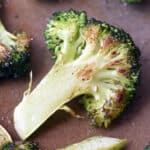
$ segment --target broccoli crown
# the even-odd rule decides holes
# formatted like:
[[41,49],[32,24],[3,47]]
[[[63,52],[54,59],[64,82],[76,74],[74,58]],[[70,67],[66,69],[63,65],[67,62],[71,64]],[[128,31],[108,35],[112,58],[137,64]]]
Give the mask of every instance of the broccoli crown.
[[8,143],[3,143],[5,144],[1,145],[0,150],[39,150],[38,145],[36,143],[28,142],[23,143],[17,142],[19,143],[15,142],[17,143],[12,142],[14,143],[10,142],[6,142]]
[[122,2],[131,3],[138,3],[142,1],[143,0],[122,0]]
[[1,22],[0,23],[0,78],[4,78],[11,77],[16,78],[21,76],[25,74],[27,71],[29,67],[29,49],[28,51],[29,45],[29,38],[28,38],[26,33],[23,33],[15,35],[12,34],[7,31]]
[[79,12],[72,10],[67,11],[55,13],[48,23],[45,33],[47,47],[51,50],[54,50],[54,54],[56,59],[56,66],[61,66],[66,64],[75,70],[72,75],[81,80],[80,90],[79,94],[83,96],[81,102],[83,104],[89,115],[97,126],[103,126],[108,127],[112,120],[116,118],[124,109],[125,107],[135,95],[137,85],[139,81],[140,67],[139,61],[140,53],[139,49],[136,47],[129,34],[124,31],[125,30],[120,29],[102,21],[98,21],[94,19],[87,20],[87,16],[85,12]]

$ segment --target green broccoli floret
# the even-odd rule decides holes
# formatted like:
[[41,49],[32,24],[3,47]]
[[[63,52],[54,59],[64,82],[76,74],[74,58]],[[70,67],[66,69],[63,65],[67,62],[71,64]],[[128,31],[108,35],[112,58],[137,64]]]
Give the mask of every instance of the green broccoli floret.
[[121,0],[122,2],[131,3],[138,3],[142,1],[143,0]]
[[122,150],[120,149],[124,148],[125,144],[126,144],[126,140],[122,139],[124,140],[113,138],[108,137],[94,136],[96,137],[92,137],[82,141],[81,142],[70,145],[65,148],[59,149],[57,150]]
[[30,41],[26,34],[27,33],[23,33],[15,35],[12,34],[6,30],[1,21],[0,22],[0,78],[5,78],[9,77],[16,78],[21,76],[25,74],[27,71],[29,67],[29,51],[28,49],[29,45],[29,41]]
[[103,126],[108,127],[112,120],[119,116],[126,106],[133,98],[135,94],[138,81],[139,81],[139,72],[140,68],[139,63],[139,55],[140,57],[139,49],[134,44],[129,35],[125,32],[104,22],[98,21],[94,19],[88,20],[85,12],[79,12],[72,10],[55,13],[48,23],[45,33],[46,41],[47,45],[50,50],[54,50],[56,61],[53,67],[32,92],[24,95],[22,102],[16,107],[14,114],[14,121],[16,130],[22,139],[25,139],[29,136],[43,123],[55,112],[68,102],[74,98],[82,95],[82,103],[95,124],[98,126]]
[[39,150],[38,145],[36,143],[28,142],[23,142],[25,143],[19,142],[6,142],[8,143],[3,143],[5,144],[1,145],[0,150]]
[[146,150],[150,150],[150,145],[148,145],[143,149]]

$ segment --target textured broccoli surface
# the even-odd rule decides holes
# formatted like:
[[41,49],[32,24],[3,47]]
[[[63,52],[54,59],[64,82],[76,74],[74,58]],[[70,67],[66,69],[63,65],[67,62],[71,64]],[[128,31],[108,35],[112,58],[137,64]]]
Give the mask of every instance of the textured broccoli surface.
[[143,0],[121,0],[122,2],[131,3],[138,3],[142,1]]
[[4,144],[0,146],[0,150],[39,150],[38,145],[36,143],[28,142],[20,143],[19,141],[18,143],[16,142],[17,143],[11,142],[6,142],[8,143],[4,143]]
[[57,150],[120,150],[125,146],[126,142],[126,140],[122,140],[114,138],[107,137],[103,137],[97,136],[96,137],[92,137],[82,141],[81,142],[70,145],[65,148],[59,149]]
[[27,33],[23,33],[15,35],[12,34],[6,30],[1,21],[0,22],[0,78],[6,78],[10,77],[15,78],[19,77],[25,74],[27,71],[29,67],[29,51],[28,49],[29,45],[29,41],[30,41],[26,34]]
[[140,54],[139,50],[135,45],[129,35],[121,29],[119,29],[104,22],[93,19],[88,20],[85,12],[79,12],[72,10],[61,12],[56,12],[49,21],[45,32],[46,44],[49,49],[54,51],[56,62],[49,72],[32,92],[24,96],[22,101],[16,108],[14,114],[14,119],[15,127],[21,138],[25,139],[30,135],[56,111],[62,107],[65,104],[74,98],[82,95],[81,102],[87,111],[93,122],[98,126],[103,126],[108,127],[112,121],[119,116],[126,106],[134,97],[139,79],[140,66],[139,61]]

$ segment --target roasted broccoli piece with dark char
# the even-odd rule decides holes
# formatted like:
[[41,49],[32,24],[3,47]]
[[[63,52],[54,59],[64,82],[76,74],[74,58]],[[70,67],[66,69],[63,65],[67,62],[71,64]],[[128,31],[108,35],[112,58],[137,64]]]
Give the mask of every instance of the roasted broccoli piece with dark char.
[[56,111],[64,106],[69,101],[78,96],[82,96],[81,101],[92,120],[97,126],[103,126],[108,127],[112,121],[119,116],[126,106],[134,97],[139,80],[140,68],[139,62],[140,52],[133,42],[130,36],[124,31],[108,24],[104,22],[93,19],[88,20],[85,12],[80,12],[72,10],[61,12],[55,13],[48,23],[45,33],[46,42],[47,46],[50,50],[54,50],[54,53],[56,61],[53,67],[49,72],[32,92],[24,96],[22,101],[16,108],[14,114],[14,119],[15,127],[21,138],[25,139],[31,134]]
[[25,32],[23,33],[14,35],[7,31],[3,25],[1,21],[0,22],[0,78],[9,78],[7,77],[17,78],[24,75],[27,71],[29,68],[29,43],[30,39],[29,38]]
[[108,127],[113,119],[117,118],[124,109],[127,104],[134,98],[137,86],[139,82],[140,67],[139,60],[140,52],[138,48],[134,44],[129,34],[124,31],[113,26],[107,23],[99,21],[93,19],[89,21],[89,24],[100,26],[101,30],[101,46],[100,53],[101,59],[100,61],[103,65],[100,70],[95,79],[96,79],[95,84],[92,89],[94,93],[88,95],[84,95],[82,101],[81,99],[81,104],[83,104],[89,115],[92,119],[93,123],[97,126],[103,126]]

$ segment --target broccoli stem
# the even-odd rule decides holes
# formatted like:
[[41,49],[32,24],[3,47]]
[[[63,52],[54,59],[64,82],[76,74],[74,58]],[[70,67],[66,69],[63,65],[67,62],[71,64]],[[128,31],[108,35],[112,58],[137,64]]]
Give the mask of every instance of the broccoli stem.
[[78,95],[82,94],[82,87],[80,90],[79,85],[81,84],[79,79],[76,78],[73,74],[75,68],[70,68],[70,66],[68,65],[63,66],[61,69],[56,66],[58,65],[55,65],[54,69],[53,69],[48,73],[34,90],[31,94],[25,95],[22,102],[17,106],[14,113],[14,117],[15,127],[19,134],[22,139],[25,139],[33,132],[44,122],[56,111],[60,108],[71,99]]
[[15,48],[17,37],[12,34],[6,30],[4,26],[0,20],[0,42],[2,42],[4,44],[11,50],[13,49],[14,46]]

